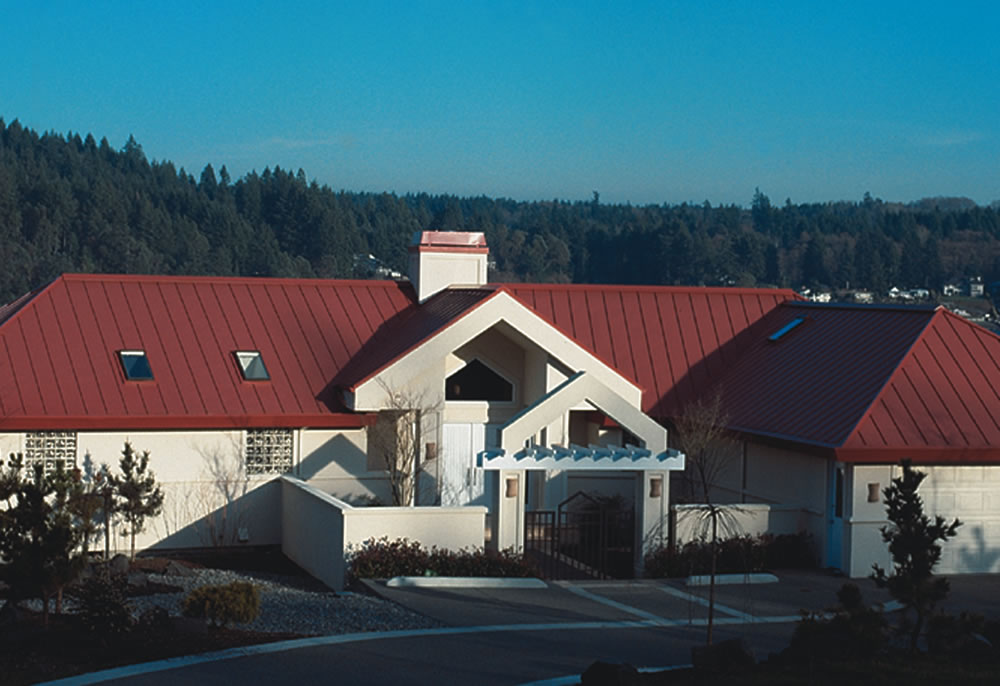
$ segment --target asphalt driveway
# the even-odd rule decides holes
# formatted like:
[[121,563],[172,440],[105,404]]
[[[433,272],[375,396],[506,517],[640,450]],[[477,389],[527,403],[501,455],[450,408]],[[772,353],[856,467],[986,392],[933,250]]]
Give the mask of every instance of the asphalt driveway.
[[[108,679],[127,684],[172,684],[180,682],[204,684],[290,684],[335,682],[339,684],[515,684],[579,673],[597,659],[657,668],[689,662],[690,648],[704,641],[707,588],[687,588],[679,581],[552,582],[540,589],[394,588],[372,581],[371,588],[381,596],[442,622],[446,627],[439,629],[331,636],[241,649],[214,656],[195,656],[78,677],[62,683],[95,683]],[[823,572],[785,572],[772,584],[738,584],[717,586],[716,638],[743,637],[761,658],[785,647],[803,610],[820,612],[836,603],[836,591],[847,579]],[[953,576],[950,609],[969,609],[1000,619],[1000,576]],[[868,580],[856,580],[870,603],[889,600]]]

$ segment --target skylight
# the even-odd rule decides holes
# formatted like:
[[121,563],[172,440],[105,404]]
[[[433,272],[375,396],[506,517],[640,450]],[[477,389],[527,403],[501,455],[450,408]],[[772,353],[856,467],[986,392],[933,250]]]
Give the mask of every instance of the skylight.
[[119,356],[126,379],[135,381],[140,380],[153,380],[153,374],[148,360],[145,351],[141,350],[123,350],[119,352]]
[[259,351],[237,351],[234,353],[244,379],[247,380],[269,380],[270,377]]
[[797,327],[805,321],[805,317],[797,317],[768,337],[769,341],[773,342],[777,341]]

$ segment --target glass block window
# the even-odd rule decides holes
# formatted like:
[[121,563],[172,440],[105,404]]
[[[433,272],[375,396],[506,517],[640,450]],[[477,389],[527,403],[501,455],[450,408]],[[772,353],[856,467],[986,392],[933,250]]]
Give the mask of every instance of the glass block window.
[[278,474],[290,472],[293,466],[293,431],[289,429],[255,429],[246,431],[245,455],[247,475]]
[[59,464],[67,472],[76,467],[77,441],[77,434],[72,432],[44,431],[46,432],[30,432],[25,435],[24,466],[29,474],[33,473],[34,465],[41,464],[45,474],[53,473],[57,471]]
[[144,350],[121,350],[119,354],[125,376],[127,380],[153,380],[153,375],[150,364]]
[[241,372],[245,380],[253,381],[260,380],[269,380],[270,378],[259,351],[236,351],[234,354]]

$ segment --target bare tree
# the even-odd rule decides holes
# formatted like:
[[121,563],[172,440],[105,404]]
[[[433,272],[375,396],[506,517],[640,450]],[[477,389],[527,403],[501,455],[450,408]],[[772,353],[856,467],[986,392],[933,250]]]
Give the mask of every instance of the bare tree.
[[414,504],[416,485],[420,469],[420,452],[424,439],[424,426],[436,417],[440,403],[431,402],[424,393],[394,390],[382,383],[387,399],[387,408],[380,412],[375,424],[368,428],[369,452],[376,457],[380,467],[385,469],[389,481],[393,505],[400,506]]
[[687,407],[685,411],[674,423],[679,444],[686,457],[686,482],[691,500],[700,503],[702,507],[689,511],[689,516],[697,516],[696,530],[700,536],[709,541],[710,561],[709,599],[706,642],[711,645],[713,634],[716,573],[720,536],[738,534],[737,507],[716,503],[713,498],[713,491],[719,487],[725,474],[732,466],[731,439],[725,427],[728,420],[722,408],[721,396],[717,393],[707,396]]
[[249,488],[249,478],[242,455],[242,447],[237,439],[232,439],[229,446],[217,445],[197,449],[203,460],[203,470],[201,474],[201,487],[195,495],[199,518],[195,526],[201,538],[214,546],[232,545],[236,543],[239,529],[245,525],[246,506],[244,500]]

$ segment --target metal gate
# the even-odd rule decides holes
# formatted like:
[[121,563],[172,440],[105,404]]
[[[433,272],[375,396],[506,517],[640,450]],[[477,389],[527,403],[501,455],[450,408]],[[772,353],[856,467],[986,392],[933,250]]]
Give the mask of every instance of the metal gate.
[[586,579],[631,578],[634,573],[634,552],[635,534],[633,509],[615,501],[596,498],[581,491],[559,504],[557,511],[525,511],[525,552],[546,579]]

